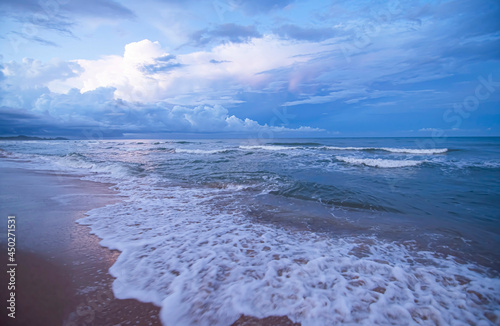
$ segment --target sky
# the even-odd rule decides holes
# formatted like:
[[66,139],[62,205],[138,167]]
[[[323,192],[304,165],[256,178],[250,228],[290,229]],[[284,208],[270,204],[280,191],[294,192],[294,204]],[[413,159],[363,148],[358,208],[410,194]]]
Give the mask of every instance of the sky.
[[236,0],[99,0],[1,0],[0,8],[0,135],[66,136],[72,138],[97,138],[228,137],[398,137],[500,136],[500,0],[386,1]]

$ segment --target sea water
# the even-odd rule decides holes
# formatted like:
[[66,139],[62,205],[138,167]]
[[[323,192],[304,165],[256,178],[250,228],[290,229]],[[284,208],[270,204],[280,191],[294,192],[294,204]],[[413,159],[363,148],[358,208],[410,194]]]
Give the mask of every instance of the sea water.
[[123,198],[122,202],[90,211],[79,223],[89,225],[104,246],[122,251],[110,272],[116,279],[112,287],[117,298],[134,298],[161,306],[161,319],[165,325],[230,325],[242,314],[257,316],[284,315],[305,325],[499,325],[500,318],[500,138],[452,138],[436,140],[413,138],[334,138],[327,139],[143,140],[0,141],[2,164],[21,164],[26,167],[81,175],[84,179],[112,183]]

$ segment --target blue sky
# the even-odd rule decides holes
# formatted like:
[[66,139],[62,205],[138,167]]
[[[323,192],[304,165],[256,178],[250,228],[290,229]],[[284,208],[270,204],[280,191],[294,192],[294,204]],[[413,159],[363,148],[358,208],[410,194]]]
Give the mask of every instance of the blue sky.
[[370,1],[216,0],[212,1],[176,0],[117,1],[111,0],[3,0],[0,4],[1,23],[0,52],[0,135],[26,134],[43,136],[98,137],[150,137],[174,135],[284,137],[412,136],[500,136],[500,2],[495,0],[457,1]]

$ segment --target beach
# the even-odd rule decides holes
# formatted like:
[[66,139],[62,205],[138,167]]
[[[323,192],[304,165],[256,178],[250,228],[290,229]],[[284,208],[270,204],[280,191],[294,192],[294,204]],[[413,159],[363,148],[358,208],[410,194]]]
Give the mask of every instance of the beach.
[[[120,253],[99,246],[99,237],[89,234],[90,228],[74,223],[90,209],[103,206],[120,200],[114,191],[107,189],[111,185],[79,180],[78,176],[52,173],[45,171],[36,171],[19,168],[1,168],[0,173],[1,186],[0,191],[1,204],[0,213],[4,221],[2,231],[6,230],[6,219],[8,215],[16,215],[16,248],[17,270],[16,289],[17,303],[15,319],[9,318],[4,310],[1,315],[2,325],[83,325],[83,321],[95,325],[160,325],[158,318],[158,308],[151,304],[142,303],[135,300],[119,300],[114,298],[111,286],[113,279],[107,271]],[[7,261],[5,237],[2,237],[2,260]],[[7,292],[2,290],[3,300],[7,300]],[[7,281],[2,279],[2,287]]]
[[[98,237],[91,234],[89,227],[77,224],[76,220],[84,216],[88,210],[120,201],[115,191],[108,189],[113,185],[80,180],[80,176],[18,168],[1,168],[0,173],[0,200],[3,204],[0,208],[2,216],[15,215],[17,220],[16,241],[16,258],[17,262],[16,287],[17,304],[14,319],[3,313],[0,319],[3,325],[60,325],[69,326],[92,325],[114,326],[123,325],[162,325],[158,318],[159,307],[132,299],[120,300],[114,297],[112,289],[113,278],[108,272],[120,253],[100,246]],[[261,319],[249,316],[242,316],[232,325],[237,326],[298,326],[285,317],[273,316]],[[2,261],[8,261],[6,243],[1,243]],[[1,284],[7,284],[6,274],[2,274]],[[2,292],[2,300],[8,300],[7,292]]]
[[500,0],[401,1],[297,1],[291,0],[133,1],[1,0],[2,31],[0,58],[0,264],[0,300],[4,300],[0,325],[150,326],[500,326]]

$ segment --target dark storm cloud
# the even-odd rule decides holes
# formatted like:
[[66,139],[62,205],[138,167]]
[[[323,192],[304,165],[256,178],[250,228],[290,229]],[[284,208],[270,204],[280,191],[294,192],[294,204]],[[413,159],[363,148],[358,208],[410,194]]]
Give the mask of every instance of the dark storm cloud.
[[6,107],[0,107],[0,135],[14,135],[23,134],[32,135],[34,131],[38,132],[43,129],[51,126],[51,124],[44,121],[43,117],[38,116],[32,113],[27,110],[19,109],[14,109]]

